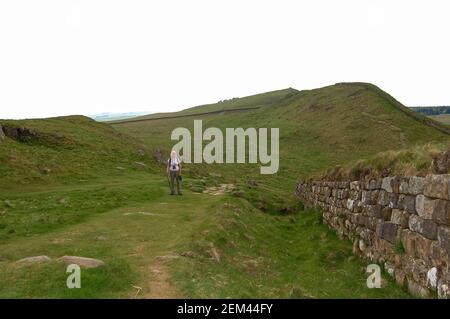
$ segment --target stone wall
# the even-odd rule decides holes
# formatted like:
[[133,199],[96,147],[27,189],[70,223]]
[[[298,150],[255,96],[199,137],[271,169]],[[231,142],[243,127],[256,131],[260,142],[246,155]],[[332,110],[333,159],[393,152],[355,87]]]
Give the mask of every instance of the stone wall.
[[337,232],[342,237],[352,240],[354,252],[367,260],[381,264],[390,275],[394,277],[398,284],[406,286],[413,295],[426,298],[436,296],[450,299],[450,175],[429,175],[425,177],[388,177],[376,180],[346,182],[336,181],[322,181],[298,182],[296,192],[306,207],[318,206],[322,208],[324,222]]

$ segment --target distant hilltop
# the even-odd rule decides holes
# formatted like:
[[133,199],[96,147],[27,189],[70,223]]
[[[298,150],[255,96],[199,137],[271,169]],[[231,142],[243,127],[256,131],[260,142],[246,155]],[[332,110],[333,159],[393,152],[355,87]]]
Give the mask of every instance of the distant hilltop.
[[436,115],[446,114],[450,114],[450,106],[418,106],[414,107],[411,107],[411,109],[415,111],[423,114],[427,116]]
[[102,113],[94,115],[89,115],[89,117],[95,120],[100,122],[107,121],[118,120],[132,118],[138,116],[148,115],[151,112],[134,112],[118,113],[114,113],[104,112],[106,113]]

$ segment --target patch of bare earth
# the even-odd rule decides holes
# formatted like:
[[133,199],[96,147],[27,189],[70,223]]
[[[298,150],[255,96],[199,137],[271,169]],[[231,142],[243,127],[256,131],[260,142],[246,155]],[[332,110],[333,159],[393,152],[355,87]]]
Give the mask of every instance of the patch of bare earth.
[[215,187],[209,187],[204,190],[203,193],[211,195],[222,195],[233,190],[235,186],[234,184],[222,184],[219,186]]
[[146,270],[148,279],[144,287],[137,286],[133,286],[134,292],[130,294],[130,298],[158,299],[181,298],[183,297],[178,291],[171,281],[171,280],[168,268],[166,264],[169,261],[179,257],[176,255],[168,255],[166,256],[160,256],[156,258],[152,265],[150,265]]

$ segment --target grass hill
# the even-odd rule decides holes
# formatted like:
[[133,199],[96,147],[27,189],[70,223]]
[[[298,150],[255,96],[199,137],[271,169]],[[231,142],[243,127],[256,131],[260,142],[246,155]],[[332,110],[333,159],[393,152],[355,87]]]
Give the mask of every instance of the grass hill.
[[167,118],[176,118],[190,116],[194,116],[200,114],[206,115],[211,113],[215,114],[223,112],[235,112],[253,110],[268,106],[277,106],[285,100],[299,92],[291,88],[282,90],[274,91],[255,95],[241,98],[233,98],[220,101],[218,103],[202,105],[186,109],[178,112],[164,113],[156,113],[148,115],[139,116],[129,119],[114,121],[110,121],[111,124],[129,122],[139,122],[147,120],[155,120]]
[[[370,158],[380,151],[412,147],[430,142],[445,144],[450,138],[441,125],[413,113],[375,86],[362,83],[344,83],[313,90],[301,91],[287,89],[201,106],[172,114],[162,114],[106,124],[78,116],[35,120],[0,121],[7,136],[0,147],[0,297],[40,297],[65,298],[120,297],[125,298],[184,297],[349,298],[408,297],[404,290],[394,285],[387,275],[383,275],[383,289],[366,289],[365,263],[353,257],[351,243],[341,240],[321,222],[320,211],[304,210],[293,194],[296,179],[351,161]],[[184,175],[185,196],[169,196],[163,162],[171,147],[170,134],[175,127],[192,128],[194,119],[203,119],[204,127],[280,127],[280,170],[274,176],[259,175],[259,165],[228,164],[224,165],[187,165]],[[65,254],[102,259],[106,265],[97,269],[82,269],[82,289],[67,289],[65,285],[67,276],[65,266],[56,260]],[[48,255],[52,260],[43,264],[21,265],[17,260],[36,255]],[[234,190],[228,193],[222,183],[233,184]]]
[[[158,148],[168,150],[174,143],[169,140],[171,130],[177,127],[192,128],[193,119],[202,119],[205,127],[217,127],[223,129],[227,127],[280,127],[281,164],[277,177],[287,177],[293,181],[298,176],[305,177],[314,172],[355,159],[363,158],[390,149],[404,148],[429,142],[444,142],[448,140],[447,128],[440,124],[412,111],[375,86],[364,83],[342,83],[314,90],[298,91],[293,89],[281,90],[204,106],[196,107],[157,119],[153,117],[143,117],[136,121],[112,122],[113,127],[120,131],[136,137],[152,149]],[[240,176],[244,173],[255,176],[256,168],[239,167],[236,171],[237,165],[221,165],[213,170],[224,170],[223,174]],[[241,112],[228,112],[223,110],[241,109]],[[201,167],[208,172],[210,167]],[[206,110],[215,113],[204,114]]]
[[86,180],[103,175],[120,174],[141,168],[136,162],[143,162],[150,167],[153,163],[149,158],[143,145],[138,141],[115,130],[108,125],[96,122],[89,118],[81,116],[69,116],[56,118],[25,120],[0,120],[0,124],[7,135],[0,145],[0,174],[2,178],[0,184],[0,189],[22,188],[26,185],[32,183],[72,183]]

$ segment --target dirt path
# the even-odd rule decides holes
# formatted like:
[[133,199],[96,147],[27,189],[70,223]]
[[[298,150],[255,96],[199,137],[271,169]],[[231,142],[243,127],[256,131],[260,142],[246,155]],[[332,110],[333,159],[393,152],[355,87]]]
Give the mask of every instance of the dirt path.
[[171,282],[169,272],[166,266],[162,260],[157,260],[154,264],[149,267],[150,277],[148,284],[148,292],[144,294],[144,299],[158,299],[177,298],[181,298],[181,295],[174,286]]

